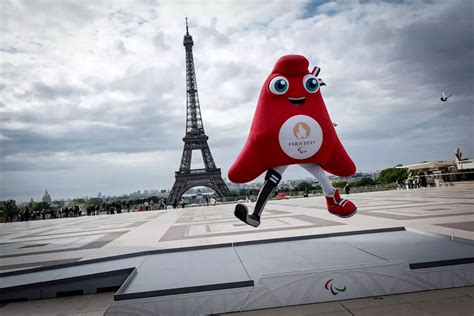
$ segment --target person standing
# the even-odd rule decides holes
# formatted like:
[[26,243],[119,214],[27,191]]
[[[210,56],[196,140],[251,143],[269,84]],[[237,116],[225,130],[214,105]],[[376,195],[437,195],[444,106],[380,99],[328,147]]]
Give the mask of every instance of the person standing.
[[345,192],[346,194],[350,194],[350,185],[348,181],[345,186]]
[[421,187],[425,189],[427,186],[427,181],[426,176],[423,172],[420,176],[420,183]]

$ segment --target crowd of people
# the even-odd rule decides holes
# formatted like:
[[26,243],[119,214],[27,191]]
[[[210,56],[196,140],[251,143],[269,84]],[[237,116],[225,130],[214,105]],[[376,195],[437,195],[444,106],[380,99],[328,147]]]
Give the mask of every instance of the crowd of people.
[[101,214],[119,214],[123,212],[148,211],[157,209],[160,210],[167,210],[166,199],[160,199],[157,204],[153,199],[144,200],[112,201],[108,201],[98,205],[77,205],[58,207],[51,206],[39,208],[34,206],[34,204],[29,204],[23,207],[19,208],[15,214],[8,214],[5,218],[5,222],[25,221],[51,219],[58,218],[67,218],[85,216],[93,216]]
[[[153,210],[164,210],[168,209],[168,202],[166,198],[156,199],[158,198],[151,198],[147,199],[122,201],[106,201],[99,205],[76,205],[60,207],[51,206],[44,208],[38,208],[31,204],[24,207],[20,208],[16,214],[9,214],[5,219],[6,222],[22,221],[39,220],[59,218],[67,218],[85,216],[94,216],[102,214],[120,214],[124,212],[139,212]],[[183,200],[174,200],[171,206],[174,210],[179,207],[185,208],[186,202]],[[216,199],[213,197],[206,196],[204,201],[207,206],[212,205],[216,205]]]
[[423,173],[416,176],[410,173],[407,179],[404,180],[398,179],[397,182],[399,189],[415,189],[422,188],[433,187],[435,186],[435,182],[433,177],[429,175]]
[[15,218],[7,218],[7,221],[23,221],[38,220],[42,220],[52,218],[75,217],[81,216],[81,211],[78,205],[71,207],[66,207],[55,209],[51,208],[47,209],[34,209],[27,207],[23,210],[19,211]]

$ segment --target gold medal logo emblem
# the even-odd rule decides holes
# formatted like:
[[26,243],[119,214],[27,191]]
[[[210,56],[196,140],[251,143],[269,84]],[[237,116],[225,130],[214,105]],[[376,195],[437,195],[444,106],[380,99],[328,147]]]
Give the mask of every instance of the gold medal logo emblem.
[[309,126],[309,125],[304,122],[299,122],[293,126],[293,134],[296,138],[301,140],[303,139],[307,139],[310,135],[311,130]]

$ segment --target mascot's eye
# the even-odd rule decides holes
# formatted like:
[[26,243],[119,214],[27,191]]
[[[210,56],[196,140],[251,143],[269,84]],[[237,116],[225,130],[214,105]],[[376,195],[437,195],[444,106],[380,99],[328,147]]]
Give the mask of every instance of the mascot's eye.
[[319,89],[319,82],[317,78],[313,75],[309,74],[303,78],[303,84],[306,90],[310,93],[316,93]]
[[289,87],[289,83],[287,79],[285,77],[281,76],[277,76],[271,80],[269,84],[269,89],[272,93],[277,95],[281,95],[287,92]]

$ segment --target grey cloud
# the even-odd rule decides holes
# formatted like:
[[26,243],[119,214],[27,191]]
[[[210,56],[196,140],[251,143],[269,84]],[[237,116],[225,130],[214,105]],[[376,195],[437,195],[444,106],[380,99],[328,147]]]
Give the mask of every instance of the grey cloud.
[[16,54],[21,52],[22,51],[18,49],[15,47],[12,46],[8,47],[0,47],[0,52],[3,52],[12,54]]
[[210,44],[222,47],[230,43],[230,39],[227,35],[223,33],[218,30],[216,25],[217,19],[213,18],[209,26],[201,26],[197,27],[195,31],[197,36],[206,40],[201,43],[206,46],[209,46]]
[[160,51],[164,50],[169,49],[169,44],[168,46],[167,40],[163,32],[157,29],[156,34],[153,38],[152,41],[155,47]]
[[457,5],[453,5],[436,19],[423,20],[415,21],[398,31],[395,48],[392,52],[392,58],[400,60],[400,66],[406,66],[399,71],[403,74],[406,70],[417,72],[422,76],[422,84],[431,83],[437,88],[451,91],[455,94],[472,95],[474,79],[474,45],[472,11],[472,4],[467,1],[462,1]]
[[70,168],[70,164],[65,162],[60,161],[56,161],[49,163],[45,163],[44,161],[38,162],[40,161],[31,161],[17,160],[1,161],[0,159],[0,171],[4,172],[27,171],[51,171],[66,170]]
[[113,20],[117,20],[120,23],[125,25],[136,24],[141,25],[147,22],[148,21],[144,18],[136,14],[130,12],[126,12],[123,10],[119,10],[109,14],[109,19]]
[[113,12],[108,15],[109,21],[116,26],[122,35],[126,37],[130,37],[134,35],[138,28],[142,27],[148,20],[141,16],[127,11],[121,10]]
[[117,40],[115,44],[116,47],[118,51],[122,54],[127,54],[131,52],[125,47],[125,46],[124,42],[121,40]]
[[18,70],[16,66],[9,62],[3,62],[1,63],[0,64],[0,73],[3,79],[13,79],[18,78],[21,76],[18,72]]
[[[58,1],[28,1],[22,2],[21,6],[17,6],[11,2],[7,1],[6,3],[2,3],[2,14],[5,14],[4,19],[9,20],[21,21],[26,25],[31,26],[35,33],[42,33],[46,29],[53,27],[55,31],[59,31],[69,33],[71,27],[81,27],[90,23],[98,16],[101,10],[101,5],[94,2]],[[8,31],[13,31],[8,29],[10,23],[0,24],[6,26]]]
[[84,89],[83,89],[65,84],[53,86],[54,85],[49,85],[39,82],[35,82],[37,83],[33,83],[33,88],[34,94],[38,97],[45,99],[54,99],[62,97],[74,97],[83,95],[88,92]]
[[175,79],[177,79],[176,73],[173,67],[176,65],[170,65],[163,69],[149,68],[138,70],[132,68],[127,71],[124,76],[114,81],[98,86],[97,89],[108,90],[112,90],[117,89],[121,91],[125,91],[132,92],[138,95],[140,94],[149,95],[161,95],[164,93],[171,91],[176,83]]
[[[121,152],[144,152],[154,150],[178,149],[181,145],[179,140],[183,135],[176,135],[177,126],[183,126],[184,135],[184,120],[181,116],[177,117],[160,105],[163,101],[158,98],[148,98],[132,102],[112,103],[106,103],[89,110],[82,108],[78,105],[71,105],[69,109],[59,106],[57,113],[39,112],[41,113],[25,112],[15,114],[11,113],[6,117],[1,117],[2,127],[0,131],[5,138],[0,140],[3,155],[10,155],[18,153],[35,153],[74,152],[78,151],[88,153]],[[9,123],[21,122],[27,126],[19,128],[5,128]],[[133,111],[124,111],[131,108]],[[44,133],[49,128],[50,132]]]
[[[155,150],[177,149],[182,146],[176,140],[182,135],[175,135],[174,130],[169,128],[169,122],[163,123],[155,120],[151,126],[148,122],[144,122],[142,126],[138,126],[127,128],[110,128],[91,125],[83,129],[70,131],[59,136],[52,132],[46,135],[38,132],[32,129],[10,130],[4,130],[0,132],[7,138],[0,140],[2,151],[2,155],[10,155],[18,153],[32,153],[45,154],[59,152],[68,152],[72,153],[76,152],[93,154],[110,152],[123,153],[145,152]],[[19,161],[15,165],[20,165]]]

